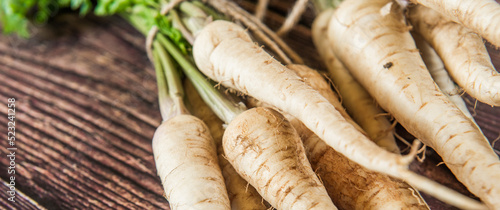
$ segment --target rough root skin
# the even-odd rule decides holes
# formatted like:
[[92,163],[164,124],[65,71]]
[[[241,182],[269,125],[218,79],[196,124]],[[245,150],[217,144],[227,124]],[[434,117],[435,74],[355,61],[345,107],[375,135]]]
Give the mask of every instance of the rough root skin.
[[184,209],[188,208],[199,209],[230,209],[230,205],[226,189],[219,165],[217,163],[217,157],[215,145],[207,127],[202,121],[195,117],[190,115],[179,115],[162,123],[157,129],[153,138],[153,151],[158,173],[163,185],[166,197],[170,204],[170,209]]
[[321,179],[334,203],[341,209],[419,209],[424,210],[429,208],[416,190],[409,185],[399,179],[395,179],[383,174],[370,171],[359,165],[351,161],[322,142],[315,134],[303,140],[306,148],[308,152],[312,167]]
[[357,123],[365,130],[368,136],[378,145],[393,153],[399,154],[400,152],[395,140],[393,133],[393,128],[391,122],[384,116],[385,112],[383,111],[369,94],[352,76],[332,51],[329,45],[329,41],[327,33],[328,28],[328,24],[333,13],[333,10],[326,10],[317,16],[312,27],[312,35],[313,41],[320,55],[327,66],[329,75],[342,98],[342,103],[346,110],[354,120]]
[[235,167],[236,171],[252,185],[270,204],[279,209],[336,209],[321,182],[316,176],[307,160],[304,149],[296,132],[289,122],[280,114],[272,109],[259,107],[248,110],[233,120],[227,128],[223,138],[223,145],[228,161]]
[[[417,179],[422,183],[415,187],[440,199],[446,200],[446,202],[459,201],[455,203],[465,207],[482,208],[482,204],[414,173],[409,171],[408,164],[413,160],[413,156],[402,156],[388,152],[374,143],[364,134],[358,130],[341,115],[330,102],[309,86],[304,83],[301,78],[278,62],[272,59],[269,54],[262,51],[258,52],[255,44],[238,37],[239,32],[245,31],[241,27],[226,21],[215,21],[205,27],[198,36],[193,46],[193,53],[195,61],[203,73],[226,87],[235,89],[280,109],[299,119],[312,131],[337,151],[366,168],[401,178],[408,182],[407,178]],[[219,31],[219,25],[232,25],[233,29],[229,31]],[[220,39],[215,37],[227,33],[235,35],[223,35],[229,39]],[[408,31],[406,27],[397,29],[401,31]],[[411,52],[419,54],[414,46]],[[211,40],[223,40],[215,43]],[[268,64],[264,63],[269,60],[273,61]],[[405,97],[405,93],[401,93],[401,97]],[[225,26],[221,28],[230,28]]]
[[[329,195],[337,206],[341,209],[419,209],[424,210],[429,208],[417,190],[401,180],[392,178],[384,174],[371,171],[350,160],[327,145],[322,140],[303,125],[299,120],[289,115],[285,115],[297,131],[303,142],[308,158],[315,172],[321,179]],[[303,65],[287,65],[287,67],[295,72],[304,80],[306,84],[312,87],[328,99],[347,120],[354,124],[355,123],[342,108],[337,96],[332,90],[327,82],[318,72]],[[397,147],[393,139],[392,144]]]
[[[473,193],[490,207],[494,208],[500,206],[500,161],[481,132],[453,103],[446,98],[433,81],[417,51],[412,36],[407,32],[400,29],[406,27],[403,16],[401,11],[394,11],[385,15],[380,13],[380,9],[389,3],[389,0],[376,0],[370,1],[346,0],[337,10],[331,20],[329,27],[329,37],[332,42],[345,44],[332,45],[334,51],[363,86],[370,87],[368,91],[380,103],[381,107],[391,113],[399,123],[420,140],[437,151],[454,174]],[[394,65],[389,69],[383,68],[384,64],[391,62]]]
[[469,111],[465,102],[462,97],[460,91],[461,89],[457,86],[448,73],[439,55],[435,51],[424,39],[420,34],[416,33],[411,33],[414,38],[416,45],[421,52],[423,60],[432,77],[443,93],[470,119],[475,122],[475,121],[472,115]]
[[460,23],[468,28],[472,29],[494,45],[500,48],[500,4],[494,0],[412,0],[412,1],[433,9],[456,22]]
[[430,43],[442,59],[446,68],[455,82],[473,97],[484,103],[494,106],[500,106],[500,74],[495,70],[482,38],[471,30],[442,16],[437,12],[429,8],[417,4],[415,7],[410,8],[408,16],[415,29],[426,41]]
[[[198,66],[204,74],[225,86],[240,91],[246,95],[250,95],[261,101],[268,103],[298,118],[310,129],[327,142],[327,144],[357,162],[368,168],[381,171],[397,176],[401,170],[407,170],[407,162],[400,156],[386,151],[380,148],[360,132],[339,113],[333,105],[316,91],[304,83],[300,77],[262,51],[258,52],[258,48],[253,42],[246,40],[248,36],[241,37],[242,28],[232,23],[224,21],[215,21],[205,27],[196,40],[193,49],[193,55]],[[231,30],[221,31],[225,28],[231,28]],[[220,40],[217,44],[214,40]],[[265,61],[271,61],[268,65]],[[224,26],[231,25],[232,27]]]
[[253,186],[249,185],[235,170],[231,164],[226,160],[222,145],[222,139],[224,131],[223,127],[223,123],[204,102],[197,92],[192,83],[187,79],[184,86],[186,94],[191,106],[192,114],[205,121],[216,144],[219,164],[220,168],[221,168],[231,205],[231,209],[252,210],[264,210],[268,209],[262,197],[258,193]]

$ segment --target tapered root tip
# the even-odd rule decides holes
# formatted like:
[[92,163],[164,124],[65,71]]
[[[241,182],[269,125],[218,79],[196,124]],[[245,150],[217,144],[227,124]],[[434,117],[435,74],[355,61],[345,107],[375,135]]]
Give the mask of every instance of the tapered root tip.
[[418,153],[421,143],[418,139],[415,139],[412,144],[412,146],[409,154],[405,155],[401,158],[401,161],[403,164],[408,166],[414,159],[415,157]]
[[485,204],[481,202],[459,193],[427,178],[417,174],[411,171],[402,171],[401,175],[404,181],[411,185],[415,188],[444,202],[459,208],[462,209],[478,209],[476,210],[485,209],[489,209]]

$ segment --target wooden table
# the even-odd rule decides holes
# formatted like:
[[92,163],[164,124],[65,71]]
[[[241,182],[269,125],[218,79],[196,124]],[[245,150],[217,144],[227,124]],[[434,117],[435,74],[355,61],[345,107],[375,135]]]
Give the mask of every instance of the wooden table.
[[[1,180],[0,205],[5,208],[32,209],[109,209],[168,209],[168,204],[162,195],[162,188],[156,172],[151,149],[151,140],[156,127],[160,122],[154,71],[147,58],[144,49],[144,38],[123,20],[116,17],[105,18],[89,17],[81,19],[71,14],[62,14],[47,26],[34,28],[33,35],[30,39],[22,39],[11,36],[0,35],[0,115],[0,128],[3,138],[0,142],[0,176]],[[309,9],[300,23],[285,39],[312,67],[324,69],[311,42],[309,28],[315,15]],[[444,165],[437,166],[441,159],[431,150],[427,150],[425,163],[412,163],[411,168],[463,193],[469,194],[465,188],[456,181]],[[500,132],[500,109],[477,103],[468,98],[479,125],[490,140],[497,138]],[[273,29],[279,27],[290,6],[290,2],[271,1],[271,11],[266,18],[266,23]],[[9,145],[6,138],[9,125],[7,106],[9,98],[15,98],[15,125],[16,139],[14,146]],[[11,175],[15,176],[15,203],[8,200]],[[424,195],[430,206],[436,209],[446,209],[450,207]],[[489,48],[497,69],[500,69],[500,52]],[[254,3],[246,1],[239,1],[244,8],[252,10]],[[9,174],[9,167],[15,167],[15,175]],[[500,143],[495,147],[500,150]]]

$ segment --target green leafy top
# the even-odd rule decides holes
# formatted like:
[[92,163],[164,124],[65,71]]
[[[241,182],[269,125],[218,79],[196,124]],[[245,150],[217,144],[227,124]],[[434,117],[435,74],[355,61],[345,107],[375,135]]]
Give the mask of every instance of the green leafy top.
[[[154,25],[158,26],[161,32],[167,36],[186,54],[189,50],[190,46],[179,31],[173,27],[172,20],[167,16],[160,15],[159,10],[159,3],[154,0],[97,0],[95,7],[90,0],[3,0],[0,4],[0,23],[3,28],[3,33],[8,34],[15,33],[22,37],[29,38],[28,23],[30,20],[36,24],[44,24],[61,9],[65,8],[69,8],[73,10],[79,10],[79,15],[84,16],[93,10],[94,14],[100,16],[107,16],[117,14],[132,17],[130,20],[137,27],[148,27],[144,30],[148,30]],[[146,31],[140,29],[144,34]]]
[[0,23],[3,28],[3,32],[7,34],[16,33],[22,37],[29,37],[28,26],[29,19],[30,20],[37,24],[42,24],[47,22],[49,18],[55,15],[60,9],[69,7],[75,10],[79,8],[80,15],[84,15],[88,13],[92,7],[92,4],[90,0],[22,0],[24,1],[16,0],[2,0],[0,4]]
[[91,0],[2,0],[0,3],[0,24],[3,28],[3,32],[7,34],[16,33],[22,37],[29,37],[28,26],[29,20],[36,24],[44,24],[52,17],[58,13],[61,9],[68,8],[79,11],[80,16],[84,16],[93,10],[94,14],[100,16],[119,14],[131,9],[135,5],[143,5],[158,9],[158,4],[153,0],[97,0],[95,8]]
[[[217,90],[211,82],[198,71],[191,56],[191,46],[182,32],[176,28],[185,24],[184,33],[193,33],[201,29],[210,19],[227,19],[198,0],[185,1],[175,10],[166,15],[160,13],[162,6],[168,5],[168,0],[0,0],[0,22],[4,33],[15,33],[23,37],[29,37],[28,25],[30,21],[39,24],[45,23],[61,9],[66,8],[79,11],[80,16],[84,16],[92,12],[97,16],[119,15],[124,18],[138,30],[146,36],[155,25],[159,30],[153,45],[153,62],[157,70],[160,104],[162,108],[171,105],[166,99],[169,95],[164,91],[171,89],[172,77],[164,73],[183,69],[187,77],[191,80],[202,97],[212,108],[218,116],[227,121],[245,109],[243,105],[229,100]],[[164,53],[157,54],[165,49],[176,62],[176,66],[166,65],[171,58]],[[162,114],[163,118],[168,118],[167,114]],[[184,19],[194,20],[183,22]],[[191,25],[185,23],[190,21]]]

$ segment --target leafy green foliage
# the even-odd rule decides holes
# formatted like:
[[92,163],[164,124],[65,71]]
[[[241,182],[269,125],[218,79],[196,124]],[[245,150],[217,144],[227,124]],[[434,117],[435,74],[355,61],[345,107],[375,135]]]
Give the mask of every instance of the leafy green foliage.
[[14,0],[2,0],[0,4],[0,22],[2,25],[4,33],[11,33],[16,32],[22,37],[28,37],[29,35],[27,28],[28,22],[26,15],[31,8],[36,4],[36,0],[28,0],[23,2]]
[[77,10],[79,7],[80,9],[79,14],[82,16],[86,15],[92,8],[92,4],[91,0],[61,0],[64,1],[70,1],[70,8],[73,10]]
[[161,33],[165,34],[172,42],[177,45],[182,52],[182,53],[187,54],[188,52],[188,48],[190,48],[190,44],[185,40],[181,32],[174,27],[173,28],[172,20],[167,16],[163,16],[159,14],[155,17],[155,22]]
[[[124,18],[138,30],[146,36],[155,25],[158,29],[156,39],[153,43],[156,45],[153,50],[155,60],[161,60],[165,63],[172,63],[170,71],[180,71],[177,73],[182,74],[181,69],[185,69],[194,78],[202,83],[206,83],[207,81],[196,68],[193,60],[191,56],[192,47],[181,32],[175,27],[182,24],[182,20],[175,12],[165,15],[160,14],[161,7],[167,4],[169,0],[0,0],[0,23],[5,34],[16,33],[22,37],[29,37],[28,25],[30,21],[36,24],[44,24],[59,11],[64,8],[69,8],[72,10],[78,10],[81,17],[91,12],[99,16],[119,15]],[[224,17],[207,6],[201,1],[195,0],[193,1],[198,2],[182,12],[184,17],[197,18],[196,20],[202,20],[211,16],[215,19],[220,19]],[[159,61],[154,61],[156,67],[164,68],[156,70],[160,76],[162,71],[166,71],[167,65],[158,65]],[[218,91],[202,90],[201,95],[218,95]],[[159,87],[163,89],[168,89],[164,86],[159,83],[165,83],[158,79]],[[170,59],[169,52],[176,62],[165,62]],[[160,49],[165,50],[163,55],[156,54]],[[221,98],[217,96],[206,96],[210,98]],[[214,85],[209,84],[204,87],[211,87]],[[203,27],[203,24],[199,23],[199,28]],[[199,11],[196,15],[194,11]],[[200,17],[199,13],[203,13]]]
[[124,11],[132,6],[134,2],[130,0],[99,0],[94,12],[97,15],[105,16],[103,15],[110,15],[120,13]]
[[[84,16],[93,10],[95,15],[103,16],[119,14],[126,18],[138,29],[145,34],[154,26],[158,27],[160,33],[165,35],[180,49],[182,53],[187,54],[191,51],[191,45],[185,40],[182,33],[174,27],[173,21],[170,15],[164,16],[159,13],[160,9],[160,3],[166,2],[153,0],[86,0],[1,0],[0,5],[0,23],[3,28],[3,32],[7,34],[16,33],[22,37],[29,37],[28,24],[31,21],[36,24],[44,24],[62,8],[69,8],[73,10],[79,10],[79,15]],[[196,2],[198,7],[212,15],[216,15],[215,11],[209,10],[200,2]],[[93,2],[96,3],[94,8]]]
[[44,24],[62,8],[69,7],[74,10],[80,9],[79,13],[83,16],[91,10],[92,6],[91,0],[2,0],[0,3],[0,22],[5,34],[16,33],[22,37],[29,37],[28,24],[30,20],[37,24]]
[[184,54],[189,54],[191,46],[184,38],[182,34],[178,29],[173,26],[172,19],[169,15],[163,17],[160,13],[159,10],[142,4],[138,4],[133,6],[131,10],[127,12],[124,16],[131,24],[144,34],[147,34],[150,29],[154,26],[158,26],[159,32],[167,36]]
[[132,7],[131,10],[126,13],[122,14],[124,18],[125,18],[135,27],[143,34],[147,34],[150,28],[155,25],[155,18],[159,13],[157,10],[141,4],[137,4]]

